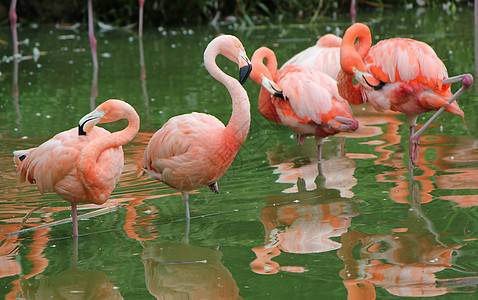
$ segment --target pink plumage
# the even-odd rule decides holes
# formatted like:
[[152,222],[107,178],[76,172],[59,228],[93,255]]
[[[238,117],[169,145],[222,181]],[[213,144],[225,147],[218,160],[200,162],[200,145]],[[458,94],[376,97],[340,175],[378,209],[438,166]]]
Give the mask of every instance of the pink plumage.
[[[224,35],[216,38],[210,42],[204,53],[204,64],[210,74],[227,88],[232,98],[233,108],[232,116],[227,126],[212,115],[200,113],[194,113],[177,116],[170,119],[152,137],[145,150],[143,158],[143,171],[152,177],[181,192],[185,204],[186,220],[190,219],[188,200],[190,191],[203,186],[209,186],[213,192],[218,193],[217,182],[227,171],[248,133],[250,124],[250,106],[248,96],[242,85],[249,75],[251,66],[241,42],[235,36]],[[220,53],[239,65],[240,73],[240,82],[222,72],[216,64],[215,59]]]
[[[133,108],[128,104],[120,100],[108,100],[80,120],[79,128],[75,128],[59,133],[49,140],[37,147],[26,150],[19,150],[14,152],[14,161],[17,165],[17,175],[20,182],[28,182],[36,185],[42,194],[49,191],[54,191],[65,200],[70,202],[72,206],[73,234],[78,235],[76,216],[76,207],[78,203],[87,203],[102,204],[108,200],[118,181],[122,171],[124,159],[123,151],[121,146],[132,140],[138,131],[139,127],[139,117]],[[110,133],[106,130],[95,126],[98,123],[112,122],[124,118],[128,119],[129,123],[128,127],[118,132]]]
[[[363,24],[357,23],[347,29],[342,42],[340,56],[341,71],[338,76],[338,84],[340,93],[349,103],[358,104],[368,102],[379,111],[392,110],[405,113],[410,124],[410,160],[413,165],[418,159],[418,146],[420,136],[433,120],[444,110],[463,117],[464,113],[454,100],[472,85],[473,79],[469,74],[449,78],[445,66],[430,46],[425,43],[406,38],[394,38],[381,41],[372,47],[370,28]],[[418,131],[414,133],[418,115],[433,110],[438,112]],[[463,81],[463,87],[453,95],[450,89],[451,82]],[[353,85],[353,77],[360,83]]]

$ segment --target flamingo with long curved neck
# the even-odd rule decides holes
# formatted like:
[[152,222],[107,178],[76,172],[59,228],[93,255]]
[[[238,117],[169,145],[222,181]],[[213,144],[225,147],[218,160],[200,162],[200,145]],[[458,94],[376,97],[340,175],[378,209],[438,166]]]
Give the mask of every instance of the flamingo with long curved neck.
[[358,123],[353,117],[352,112],[347,102],[339,96],[335,80],[325,73],[298,65],[285,65],[277,72],[277,61],[274,53],[270,48],[262,47],[254,52],[252,59],[253,69],[251,73],[251,79],[257,84],[261,85],[258,106],[259,112],[267,119],[275,123],[288,126],[296,135],[299,146],[303,143],[306,136],[315,136],[318,149],[318,160],[321,161],[321,146],[325,137],[344,131],[355,131],[358,127]]
[[[368,101],[376,109],[380,111],[391,110],[405,113],[410,126],[410,149],[409,153],[410,165],[415,165],[418,160],[419,141],[422,133],[444,110],[464,117],[464,113],[455,101],[461,94],[471,87],[473,79],[470,73],[448,78],[446,67],[436,54],[432,48],[425,43],[405,38],[394,38],[381,41],[372,47],[372,40],[370,30],[365,24],[357,23],[348,28],[343,38],[340,53],[340,63],[342,70],[339,74],[338,83],[340,95],[353,104],[360,104]],[[414,132],[418,115],[433,110],[437,111],[418,131]],[[462,81],[462,87],[453,95],[450,89],[451,83]],[[359,84],[353,85],[353,79],[357,80]]]
[[[20,182],[28,181],[37,185],[41,193],[53,190],[65,200],[71,203],[72,211],[73,235],[78,236],[77,211],[77,203],[87,203],[102,204],[108,200],[118,181],[122,171],[124,159],[122,145],[126,144],[134,138],[139,130],[140,120],[138,115],[132,106],[120,100],[108,100],[100,105],[93,111],[82,118],[79,123],[79,127],[58,134],[38,147],[25,150],[14,151],[14,160],[17,166],[17,175]],[[110,133],[106,130],[95,125],[99,123],[113,122],[121,119],[126,119],[130,122],[126,128],[118,132]]]
[[[217,181],[221,178],[229,167],[247,135],[250,127],[250,105],[247,93],[242,85],[248,77],[251,69],[250,63],[242,44],[235,36],[223,35],[216,38],[210,42],[204,53],[204,64],[209,73],[226,87],[230,94],[233,108],[230,120],[226,126],[214,116],[202,113],[194,113],[176,116],[167,121],[153,136],[146,147],[143,158],[143,171],[152,177],[181,192],[185,206],[186,220],[190,219],[188,199],[190,190],[208,185],[213,192],[218,193]],[[215,60],[219,53],[238,64],[240,71],[240,77],[239,81],[224,73],[216,64]]]

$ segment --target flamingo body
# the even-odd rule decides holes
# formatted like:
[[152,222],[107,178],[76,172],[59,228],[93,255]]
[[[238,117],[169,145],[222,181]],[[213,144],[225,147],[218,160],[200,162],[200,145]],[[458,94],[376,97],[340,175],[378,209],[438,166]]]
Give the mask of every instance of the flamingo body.
[[[109,197],[119,179],[122,169],[124,159],[121,146],[105,150],[98,158],[98,166],[103,172],[104,177],[100,177],[102,189],[96,189],[94,194],[90,193],[81,181],[78,175],[78,170],[76,164],[84,148],[93,140],[103,137],[107,137],[111,135],[108,131],[102,128],[96,127],[87,135],[78,135],[78,128],[74,128],[60,133],[55,136],[38,147],[27,150],[14,151],[15,159],[18,165],[17,173],[20,182],[28,181],[29,183],[36,184],[39,190],[42,194],[49,191],[54,191],[63,199],[73,204],[84,203],[88,203],[103,204]],[[19,158],[23,155],[27,155],[22,163]]]
[[226,126],[214,116],[202,113],[192,113],[173,117],[165,125],[153,135],[145,151],[143,160],[145,172],[156,179],[179,191],[190,191],[194,189],[216,183],[228,169],[241,145],[238,141],[225,135],[224,130]]
[[[366,99],[376,108],[381,111],[388,110],[399,111],[408,114],[420,114],[447,106],[447,101],[452,95],[449,84],[443,86],[442,81],[448,77],[446,67],[436,54],[432,48],[425,43],[406,38],[395,38],[382,41],[371,47],[364,59],[365,67],[367,71],[380,81],[387,83],[381,90],[363,89]],[[457,103],[453,102],[445,110],[463,117],[463,111],[459,108]]]
[[[14,152],[14,161],[17,165],[17,175],[21,183],[26,181],[37,185],[40,192],[54,191],[65,200],[70,202],[72,206],[73,234],[77,235],[76,207],[77,203],[92,203],[100,205],[107,201],[120,177],[123,168],[124,156],[121,146],[131,141],[139,130],[139,117],[134,109],[128,104],[120,100],[108,100],[80,120],[79,128],[74,128],[60,133],[38,147]],[[124,130],[110,134],[107,130],[94,126],[98,123],[112,122],[124,118],[128,119],[129,125]]]
[[[190,218],[188,204],[189,191],[204,186],[209,186],[213,192],[218,193],[217,182],[230,166],[237,152],[243,143],[248,133],[250,125],[250,106],[248,96],[242,85],[249,75],[251,66],[241,42],[235,36],[225,35],[216,38],[210,42],[204,53],[204,63],[209,73],[227,88],[231,96],[233,104],[233,110],[231,118],[227,126],[213,116],[201,113],[192,113],[174,117],[164,124],[162,128],[155,133],[147,145],[143,157],[143,170],[152,177],[181,192],[185,203],[186,219]],[[214,61],[219,53],[225,56],[230,60],[237,63],[240,69],[240,82],[221,71]]]
[[334,119],[338,116],[353,119],[353,114],[347,102],[339,96],[335,81],[325,74],[314,70],[291,65],[280,69],[276,78],[278,85],[283,89],[283,94],[287,100],[276,99],[276,110],[283,124],[287,125],[293,131],[297,134],[324,137],[335,134],[341,131],[341,123]]

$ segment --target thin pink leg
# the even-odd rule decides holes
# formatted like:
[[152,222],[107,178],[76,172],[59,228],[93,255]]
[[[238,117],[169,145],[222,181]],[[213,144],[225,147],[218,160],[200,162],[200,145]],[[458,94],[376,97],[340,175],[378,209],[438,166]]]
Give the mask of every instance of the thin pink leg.
[[93,7],[92,0],[88,0],[88,18],[89,38],[93,62],[93,65],[96,70],[98,67],[97,53],[96,49],[97,45],[97,41],[94,35],[93,14]]
[[318,162],[320,163],[322,159],[322,146],[324,139],[322,138],[316,137],[316,140],[318,152]]
[[73,236],[78,236],[78,229],[77,212],[77,206],[76,204],[72,204],[71,206],[72,214],[71,212],[72,217],[73,229]]
[[143,18],[144,6],[145,0],[139,0],[139,29],[138,33],[139,37],[142,37],[143,33]]
[[10,17],[12,35],[14,51],[14,56],[15,60],[19,52],[18,47],[18,40],[16,26],[17,22],[16,5],[17,0],[11,0],[11,5],[9,11],[9,19]]
[[[418,158],[419,142],[421,134],[426,130],[429,126],[448,106],[444,106],[439,109],[419,130],[410,137],[410,160],[412,161],[412,165],[416,165]],[[462,87],[447,101],[448,105],[449,105],[459,97],[463,93],[467,90],[470,89],[473,83],[473,79],[472,75],[468,74],[461,75],[449,78],[442,81],[443,84],[448,84],[460,81],[462,81]]]
[[351,17],[351,21],[353,25],[355,23],[356,15],[356,2],[355,0],[351,0],[350,11]]

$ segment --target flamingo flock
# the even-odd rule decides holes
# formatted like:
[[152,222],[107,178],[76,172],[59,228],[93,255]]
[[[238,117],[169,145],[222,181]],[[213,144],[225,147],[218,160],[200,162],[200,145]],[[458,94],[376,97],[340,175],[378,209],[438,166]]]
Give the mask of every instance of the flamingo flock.
[[[219,193],[218,182],[228,169],[248,135],[251,121],[250,100],[243,84],[249,76],[260,87],[258,110],[268,121],[287,126],[297,135],[297,142],[300,146],[309,135],[317,140],[318,163],[322,162],[321,147],[324,139],[341,132],[355,132],[359,126],[350,106],[369,102],[378,111],[390,110],[405,113],[410,126],[409,159],[411,168],[417,163],[420,135],[443,110],[465,117],[455,100],[473,84],[473,77],[468,74],[449,77],[445,66],[430,46],[422,42],[403,38],[395,38],[381,41],[373,46],[369,27],[358,22],[348,28],[342,39],[333,35],[327,35],[318,40],[317,44],[294,56],[279,69],[274,51],[264,46],[256,50],[250,61],[240,40],[236,36],[222,35],[214,38],[204,50],[204,65],[211,76],[227,88],[232,102],[232,115],[226,126],[214,116],[197,112],[172,117],[153,135],[144,151],[140,175],[146,174],[181,193],[184,202],[186,221],[191,218],[189,210],[189,192],[207,186],[215,193]],[[74,236],[78,236],[77,207],[79,203],[103,204],[111,195],[122,171],[124,154],[121,146],[131,141],[139,131],[140,119],[132,105],[120,100],[108,100],[80,119],[78,127],[60,133],[36,148],[14,151],[14,157],[19,181],[36,184],[41,193],[54,190],[61,198],[71,203]],[[217,55],[223,55],[239,67],[239,80],[224,73],[215,63]],[[124,129],[113,134],[95,125],[127,118],[129,125]],[[417,116],[432,110],[437,111],[425,125],[415,132]],[[461,81],[463,86],[454,94],[450,90],[451,84]]]

